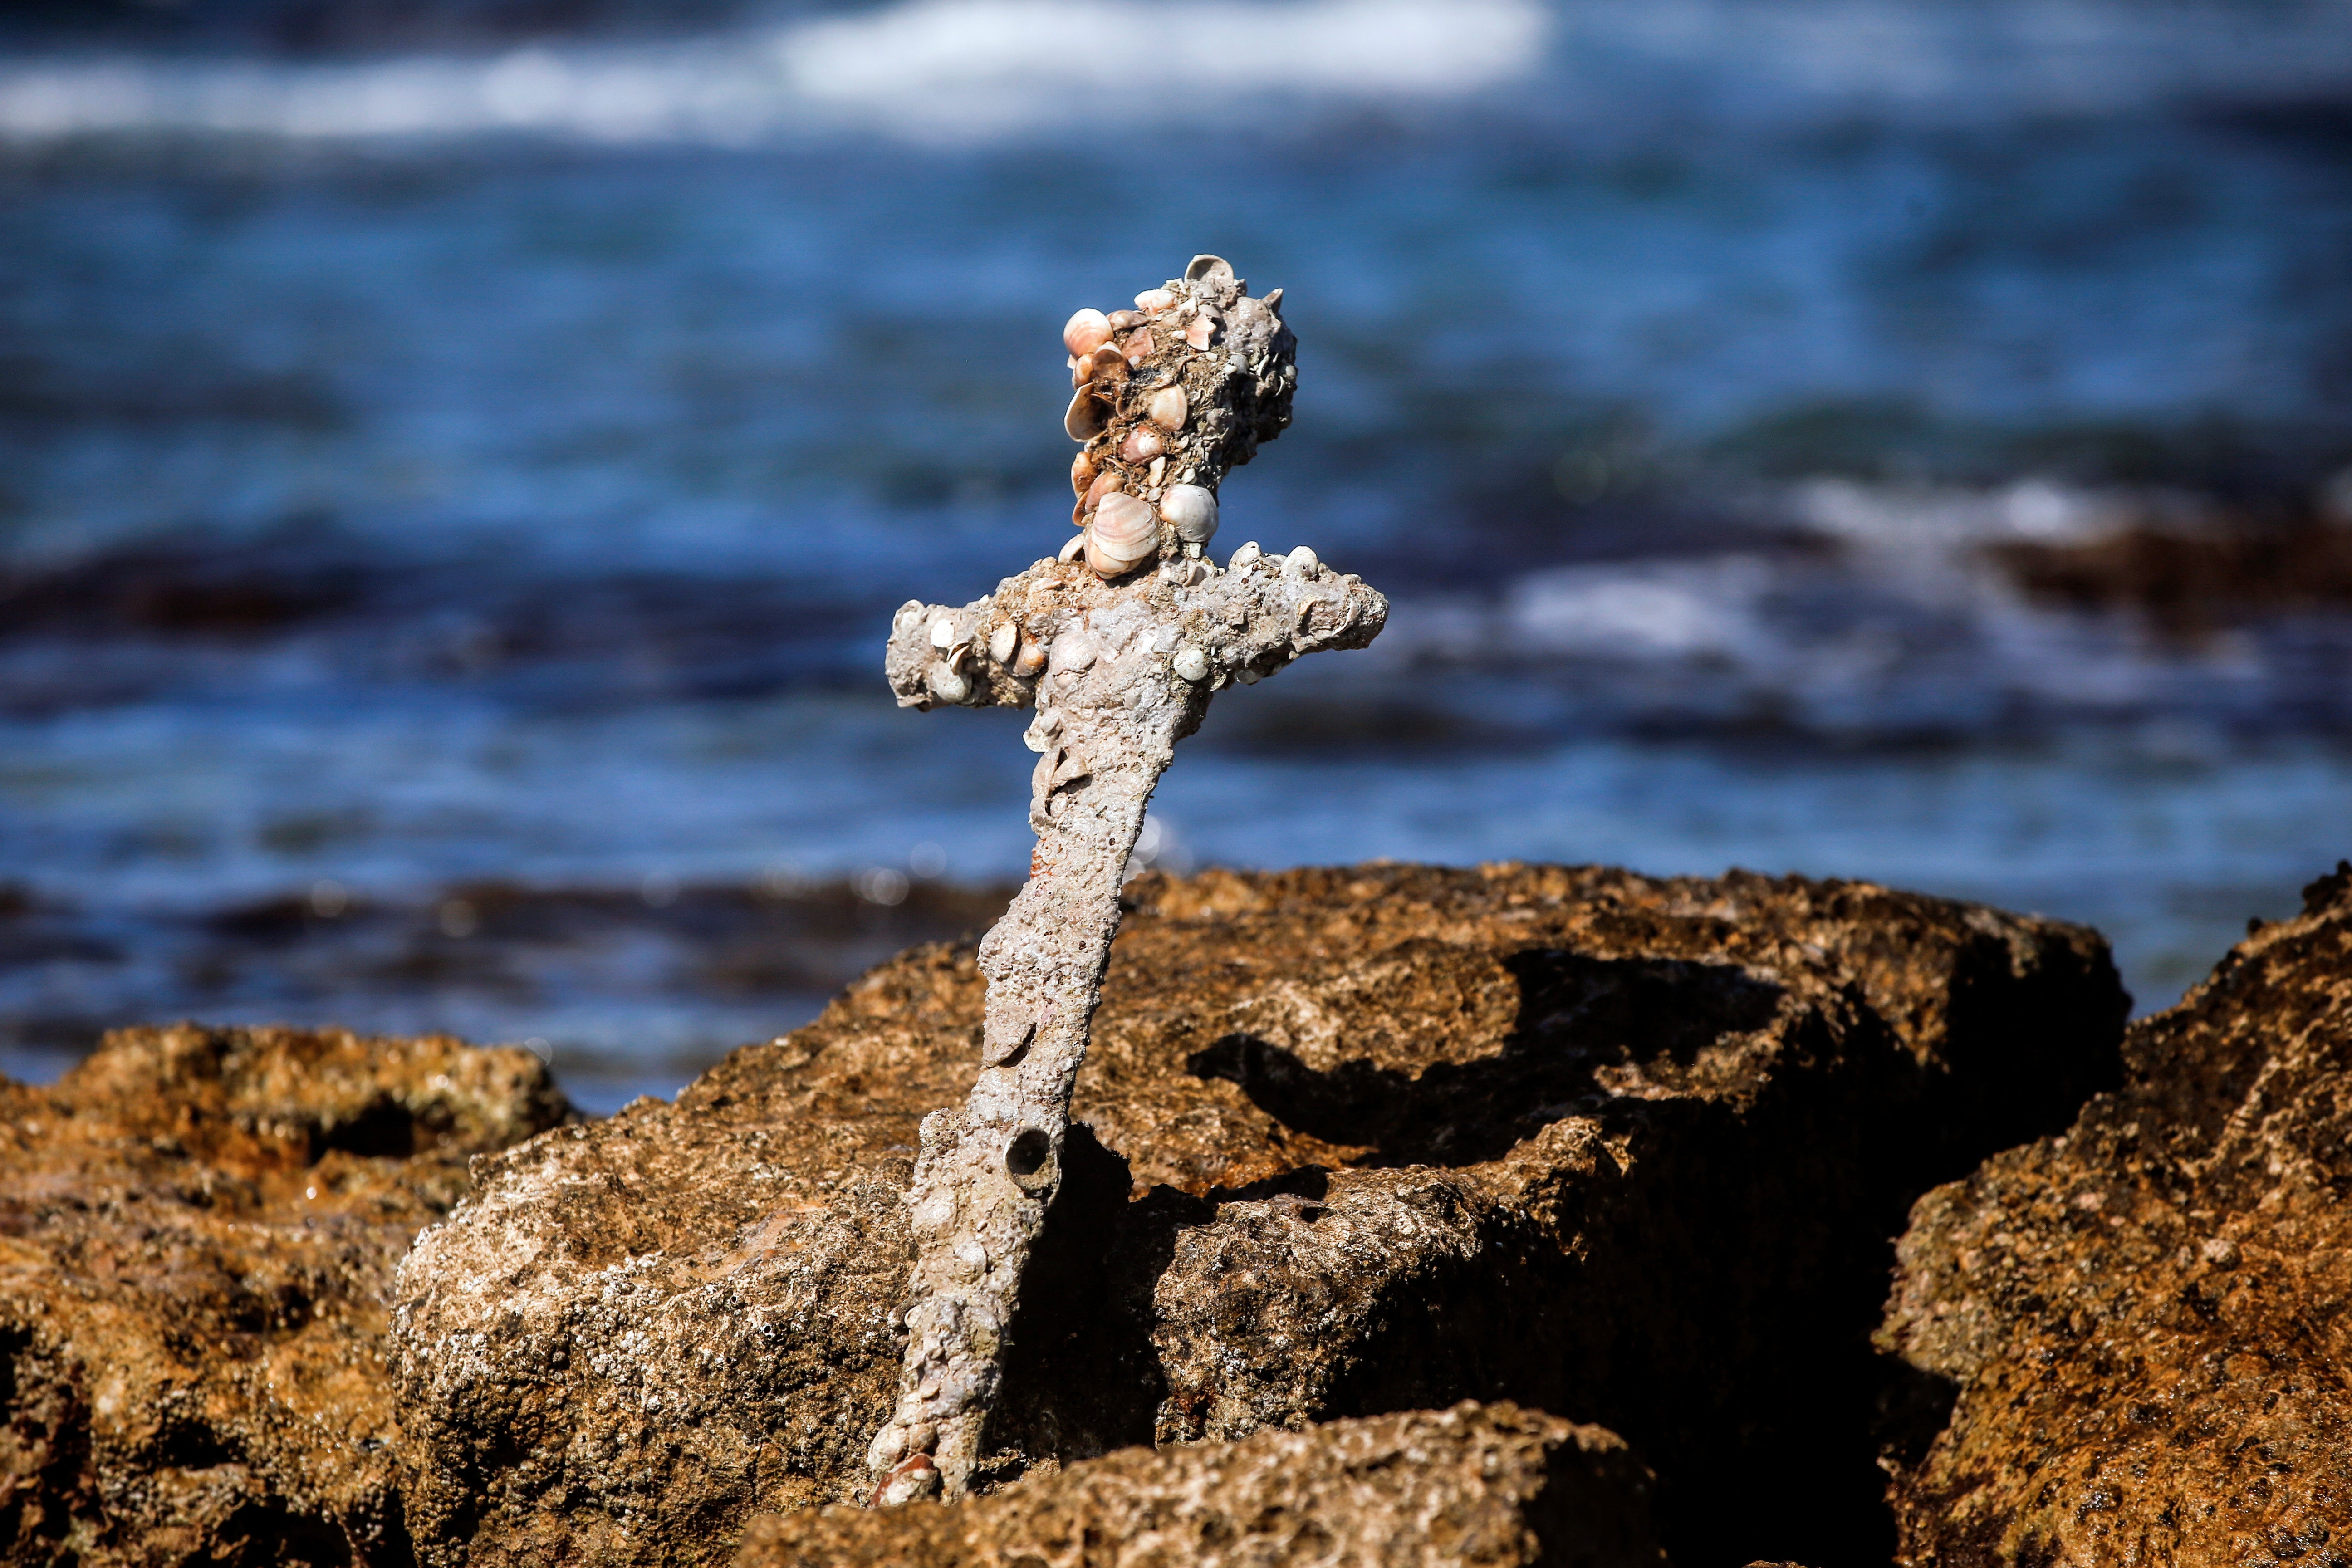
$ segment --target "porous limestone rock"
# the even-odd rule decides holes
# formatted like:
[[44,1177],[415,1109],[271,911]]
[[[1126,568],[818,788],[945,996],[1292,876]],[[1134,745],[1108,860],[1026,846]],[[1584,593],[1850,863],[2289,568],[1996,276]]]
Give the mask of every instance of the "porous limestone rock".
[[[2089,931],[1867,886],[1770,879],[1652,879],[1602,868],[1370,867],[1131,883],[1049,1219],[1040,1236],[979,1483],[1153,1441],[1227,1441],[1334,1418],[1502,1398],[1617,1429],[1659,1476],[1665,1545],[1692,1568],[1772,1554],[1839,1561],[1892,1542],[1851,1537],[1876,1509],[1870,1334],[1885,1289],[1887,1243],[1912,1197],[1997,1149],[2060,1126],[2112,1075],[2126,1003],[2102,942]],[[971,948],[931,946],[882,966],[793,1037],[740,1050],[667,1104],[650,1100],[479,1162],[480,1194],[422,1238],[399,1275],[391,1345],[414,1478],[407,1520],[427,1564],[724,1563],[750,1516],[863,1496],[865,1436],[894,1394],[912,1239],[903,1202],[920,1117],[962,1094],[982,1035],[984,983]]]
[[1079,1568],[1112,1561],[1129,1568],[1664,1568],[1647,1515],[1652,1479],[1614,1434],[1502,1405],[1462,1404],[1451,1409],[1337,1421],[1299,1431],[1265,1432],[1234,1443],[1129,1449],[1038,1475],[970,1504],[870,1510],[840,1505],[756,1520],[746,1533],[738,1568],[861,1568],[919,1563],[929,1568]]
[[120,1031],[52,1088],[0,1082],[0,1560],[14,1564],[409,1563],[398,1489],[397,1426],[379,1347],[393,1268],[420,1226],[447,1212],[467,1187],[466,1159],[555,1125],[568,1111],[539,1060],[521,1049],[472,1050],[450,1039],[375,1040],[341,1033],[180,1027]]
[[2352,865],[2308,888],[2301,917],[2256,931],[2177,1007],[2135,1024],[2125,1039],[2126,1084],[2092,1102],[2066,1132],[1990,1158],[1974,1174],[1923,1196],[1900,1247],[1901,1271],[1881,1338],[1958,1403],[1933,1445],[1888,1455],[1905,1564],[1949,1568],[1983,1563],[2176,1564],[2182,1568],[2313,1568],[2352,1561]]

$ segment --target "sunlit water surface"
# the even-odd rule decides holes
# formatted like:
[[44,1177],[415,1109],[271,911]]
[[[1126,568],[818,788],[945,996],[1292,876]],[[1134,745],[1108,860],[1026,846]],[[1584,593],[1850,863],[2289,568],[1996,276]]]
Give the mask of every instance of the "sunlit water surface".
[[[1029,757],[1007,715],[898,712],[879,682],[879,638],[900,600],[973,598],[1066,537],[1060,320],[1081,302],[1111,308],[1211,248],[1284,300],[1303,345],[1296,427],[1227,486],[1218,545],[1307,543],[1394,598],[1382,642],[1223,698],[1160,792],[1151,851],[1160,865],[1528,858],[1863,877],[2098,923],[2143,1006],[2161,1005],[2352,845],[2352,610],[2322,592],[2160,613],[2129,593],[2034,594],[2013,552],[2089,551],[2137,531],[2200,538],[2286,509],[2308,537],[2352,448],[2352,28],[2346,7],[1406,4],[929,0],[690,38],[326,61],[43,50],[0,62],[0,1068],[47,1075],[110,1025],[189,1014],[531,1038],[600,1106],[804,1019],[841,975],[898,942],[973,929],[987,903],[929,890],[1020,875]],[[1103,106],[1072,40],[1171,37]],[[782,955],[713,979],[712,952]]]

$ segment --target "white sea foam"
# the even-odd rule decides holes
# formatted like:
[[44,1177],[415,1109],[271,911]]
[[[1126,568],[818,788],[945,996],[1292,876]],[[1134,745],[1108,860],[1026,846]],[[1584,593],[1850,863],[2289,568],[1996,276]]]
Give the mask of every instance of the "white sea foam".
[[474,134],[502,131],[538,131],[601,141],[740,141],[777,127],[783,95],[777,71],[750,72],[700,43],[652,50],[522,49],[490,58],[426,56],[335,64],[132,58],[18,64],[0,68],[0,134],[33,140],[105,132],[184,132],[319,139]]
[[1143,4],[1131,0],[913,0],[881,11],[810,24],[782,37],[777,49],[788,79],[808,100],[880,111],[897,121],[1012,122],[1045,115],[1127,113],[1143,106],[1176,110],[1239,94],[1299,94],[1383,99],[1461,97],[1526,74],[1539,64],[1549,17],[1529,0],[1473,0],[1436,5],[1424,0],[1297,0],[1282,5],[1208,0]]
[[2157,491],[2063,485],[2031,477],[1997,489],[1864,484],[1848,479],[1822,478],[1797,486],[1790,499],[1792,516],[1804,528],[1853,547],[1943,551],[2010,542],[2067,543],[2104,539],[2136,526],[2167,526],[2170,531],[2190,531],[2209,521],[2192,497]]
[[1790,488],[1772,511],[1780,523],[1832,547],[1599,562],[1544,569],[1519,575],[1488,602],[1402,603],[1381,647],[1389,658],[1546,669],[1577,679],[1592,700],[1667,711],[1719,712],[1758,708],[1828,732],[1874,733],[1912,724],[1997,722],[2002,702],[2081,715],[2186,710],[2295,678],[2254,639],[2222,636],[2178,646],[2151,639],[2131,614],[2088,614],[2040,605],[2024,596],[1987,550],[2010,543],[2086,543],[2134,527],[2185,534],[2221,525],[2185,497],[2029,480],[1985,489],[1865,484],[1827,478]]
[[769,30],[654,45],[523,48],[495,57],[420,56],[334,64],[124,58],[0,63],[0,135],[33,140],[96,132],[180,132],[310,138],[456,135],[521,130],[601,141],[743,142],[791,132],[848,125],[933,139],[955,139],[1097,120],[1198,116],[1245,98],[1352,102],[1443,100],[1475,93],[1533,70],[1541,61],[1550,18],[1534,0],[1286,0],[1268,5],[1220,0],[910,0],[904,4]]
[[1757,615],[1759,603],[1776,584],[1769,563],[1743,553],[1693,561],[1654,561],[1559,568],[1528,574],[1513,585],[1503,604],[1501,632],[1518,653],[1630,658],[1738,658],[1762,640]]
[[609,142],[742,142],[812,130],[855,128],[935,142],[1171,121],[1233,121],[1240,106],[1288,123],[1320,108],[1459,101],[1538,79],[1540,112],[1601,125],[1663,117],[1801,119],[1876,113],[1948,119],[2113,111],[2189,99],[2294,99],[2352,88],[2352,0],[2277,0],[2256,14],[2242,0],[902,0],[870,10],[663,43],[551,45],[486,56],[425,54],[331,63],[125,56],[0,60],[0,137],[37,140],[100,132],[219,133],[316,139],[527,132]]

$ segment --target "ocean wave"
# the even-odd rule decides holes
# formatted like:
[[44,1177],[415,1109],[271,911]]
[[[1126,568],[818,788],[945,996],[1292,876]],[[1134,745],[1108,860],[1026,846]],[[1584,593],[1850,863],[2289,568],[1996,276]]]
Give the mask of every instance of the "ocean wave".
[[104,132],[175,132],[335,139],[538,132],[599,142],[746,142],[795,132],[856,127],[950,140],[1052,124],[1196,116],[1248,97],[1349,102],[1457,98],[1526,74],[1540,61],[1550,18],[1533,0],[1296,0],[1254,5],[1230,0],[917,0],[868,12],[727,36],[621,47],[533,47],[484,58],[426,55],[335,63],[121,58],[0,63],[0,134],[24,142]]
[[1790,488],[1770,507],[1796,547],[1582,563],[1522,574],[1487,601],[1400,602],[1381,654],[1398,662],[1511,670],[1565,681],[1586,721],[1750,723],[1762,713],[1792,729],[1860,736],[1932,729],[1985,738],[2055,722],[2190,716],[2217,724],[2298,722],[2337,732],[2352,714],[2342,700],[2347,623],[2326,607],[2216,604],[2210,624],[2172,636],[2122,580],[2105,603],[2079,591],[2059,603],[2034,595],[2015,572],[2011,551],[2072,552],[2145,539],[2227,542],[2231,527],[2222,512],[2178,494],[2074,486],[2033,478],[1983,490],[1822,479]]
[[809,100],[872,111],[902,127],[929,121],[942,128],[1146,110],[1181,114],[1240,95],[1299,94],[1352,99],[1444,99],[1471,94],[1526,75],[1540,62],[1550,18],[1528,0],[1476,0],[1440,5],[1419,0],[1312,0],[1278,5],[1227,2],[1139,4],[1128,0],[914,0],[881,11],[804,25],[779,40],[778,53],[793,87]]
[[1761,602],[1778,584],[1779,576],[1770,563],[1754,556],[1736,553],[1691,561],[1656,561],[1557,568],[1523,576],[1505,593],[1500,609],[1502,638],[1522,656],[1562,656],[1628,660],[1739,658],[1755,648],[1765,635],[1759,620]]
[[1599,127],[1670,119],[1817,121],[1864,113],[1943,121],[2109,112],[2183,102],[2323,100],[2352,90],[2352,0],[2282,0],[2276,5],[2024,0],[1979,5],[1816,0],[1766,5],[1738,0],[906,0],[875,9],[660,42],[545,44],[492,55],[422,54],[332,61],[122,55],[0,59],[0,137],[24,142],[101,133],[232,135],[331,140],[525,132],[603,142],[744,143],[811,132],[856,130],[933,142],[1168,122],[1297,127],[1324,109],[1479,101],[1538,82],[1517,100],[1527,111]]

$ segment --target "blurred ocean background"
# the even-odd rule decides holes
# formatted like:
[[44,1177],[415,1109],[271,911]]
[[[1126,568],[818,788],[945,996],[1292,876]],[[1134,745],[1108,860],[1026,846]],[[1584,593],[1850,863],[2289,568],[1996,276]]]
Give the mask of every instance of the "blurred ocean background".
[[205,0],[60,4],[0,15],[0,1071],[47,1079],[115,1024],[169,1019],[320,1022],[530,1042],[591,1107],[671,1089],[730,1046],[796,1026],[847,976],[905,942],[982,930],[1025,866],[1027,753],[1011,714],[896,710],[878,670],[889,612],[908,596],[964,602],[1067,537],[1062,320],[1120,305],[1208,250],[1284,299],[1302,344],[1296,426],[1227,484],[1217,551],[1307,542],[1395,601],[1381,643],[1222,698],[1160,789],[1145,849],[1159,867],[1516,858],[1860,877],[2092,921],[2109,933],[2140,1006],[2161,1006],[2352,846],[2352,2],[2330,0],[944,0],[785,9],[599,0]]

